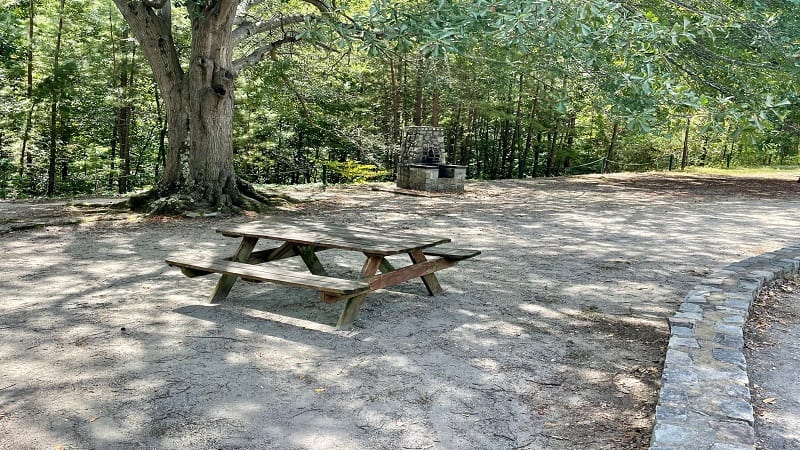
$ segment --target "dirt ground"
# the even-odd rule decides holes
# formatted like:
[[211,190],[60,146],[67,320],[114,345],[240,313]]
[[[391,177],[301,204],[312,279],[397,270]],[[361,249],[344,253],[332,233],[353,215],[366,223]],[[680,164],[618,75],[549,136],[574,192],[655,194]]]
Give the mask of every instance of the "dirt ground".
[[746,342],[745,355],[747,360],[755,418],[756,449],[761,450],[788,450],[800,448],[800,386],[797,382],[797,373],[800,356],[800,279],[781,281],[763,289],[753,306],[745,331]]
[[[237,243],[214,232],[217,226],[261,218],[254,216],[185,219],[137,217],[92,206],[58,203],[38,218],[25,216],[48,205],[0,201],[0,297],[0,448],[117,448],[446,449],[647,448],[668,332],[667,319],[698,279],[723,265],[798,242],[796,210],[800,207],[800,185],[795,174],[784,179],[753,179],[682,175],[642,174],[468,183],[466,194],[413,196],[395,193],[391,185],[286,188],[289,194],[309,201],[278,208],[270,214],[395,230],[422,231],[451,237],[455,246],[480,249],[483,254],[438,274],[446,294],[431,298],[416,280],[370,295],[352,332],[333,329],[342,305],[324,305],[309,291],[265,284],[237,283],[225,304],[212,306],[206,302],[217,276],[188,278],[162,262],[169,254],[190,250],[229,256]],[[320,252],[322,262],[336,276],[355,277],[364,259],[355,253]],[[89,219],[76,225],[32,226],[66,214]]]

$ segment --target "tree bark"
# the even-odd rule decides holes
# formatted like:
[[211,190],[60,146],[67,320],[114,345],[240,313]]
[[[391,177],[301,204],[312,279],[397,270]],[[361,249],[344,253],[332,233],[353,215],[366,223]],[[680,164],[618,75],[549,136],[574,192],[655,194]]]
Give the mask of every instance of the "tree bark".
[[434,86],[431,107],[431,126],[435,127],[439,126],[440,100],[441,93],[437,82]]
[[155,166],[155,176],[157,180],[159,177],[159,168],[163,169],[166,165],[166,139],[168,130],[167,127],[167,123],[163,115],[161,98],[160,100],[158,87],[155,85],[153,89],[154,93],[154,99],[156,106],[157,124],[159,132],[158,149],[157,163]]
[[412,118],[413,124],[417,126],[422,125],[423,111],[423,85],[424,63],[424,58],[420,57],[418,61],[415,85],[414,106]]
[[[515,120],[511,143],[510,147],[509,164],[508,171],[505,178],[513,178],[514,164],[517,159],[517,150],[519,146],[519,142],[521,137],[521,120],[522,122],[521,112],[523,93],[524,74],[520,73],[519,78],[517,98],[515,114]],[[519,174],[521,162],[517,162],[517,172]]]
[[682,153],[681,164],[681,170],[684,170],[688,164],[688,145],[689,133],[691,122],[691,117],[687,117],[686,122],[686,126],[684,136]]
[[[115,109],[114,142],[118,147],[121,163],[119,176],[117,182],[119,194],[127,193],[130,189],[131,162],[130,149],[130,133],[133,108],[129,99],[129,94],[134,81],[135,47],[128,43],[128,34],[126,30],[121,34],[121,39],[125,46],[130,48],[130,56],[127,50],[122,52],[122,64],[117,67],[117,79],[120,96],[117,100],[117,105]],[[115,151],[112,146],[112,157]]]
[[398,83],[394,59],[389,59],[389,63],[391,86],[391,96],[392,118],[392,144],[396,145],[400,143],[400,92],[398,87]]
[[24,173],[25,161],[32,123],[32,118],[34,109],[33,96],[33,42],[34,32],[35,10],[35,4],[34,0],[29,0],[29,7],[28,34],[27,56],[26,54],[27,66],[26,70],[27,74],[26,97],[29,102],[22,142],[20,157],[20,162],[18,171],[20,178]]
[[47,186],[46,195],[51,197],[55,192],[55,179],[57,152],[57,125],[61,86],[61,81],[59,75],[59,60],[62,40],[63,20],[65,0],[60,0],[59,7],[57,33],[53,67],[53,77],[55,81],[51,99],[50,125],[49,148],[49,157]]
[[548,150],[546,161],[545,174],[546,177],[549,177],[553,175],[553,165],[555,153],[555,149],[557,144],[559,129],[559,121],[556,117],[552,126],[552,133],[550,136],[550,144]]
[[192,40],[186,72],[181,65],[171,29],[172,13],[169,1],[157,10],[137,1],[113,0],[131,28],[152,70],[163,101],[167,124],[167,138],[169,145],[166,155],[164,171],[159,182],[158,195],[185,193],[204,203],[218,207],[230,207],[240,202],[233,165],[232,130],[234,90],[234,75],[232,65],[232,28],[238,0],[220,0],[207,3],[194,12],[191,19]]
[[532,142],[534,130],[534,120],[536,119],[538,102],[539,89],[539,85],[537,82],[536,90],[531,101],[531,107],[528,116],[528,122],[526,132],[526,138],[524,150],[519,167],[518,178],[525,178],[527,167],[532,147]]
[[612,160],[615,147],[619,132],[619,121],[614,121],[613,125],[612,134],[609,145],[603,165],[603,173],[609,173],[609,160]]
[[218,1],[209,5],[201,16],[192,20],[192,37],[191,54],[187,78],[188,108],[189,122],[192,126],[189,141],[191,156],[189,163],[190,176],[201,198],[216,206],[232,206],[239,201],[233,162],[232,130],[234,95],[234,75],[232,71],[232,49],[231,32],[237,1]]

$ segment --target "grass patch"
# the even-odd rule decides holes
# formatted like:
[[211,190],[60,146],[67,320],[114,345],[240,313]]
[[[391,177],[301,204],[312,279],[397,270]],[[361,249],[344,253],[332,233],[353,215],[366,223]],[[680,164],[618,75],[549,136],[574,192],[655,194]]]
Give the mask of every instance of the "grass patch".
[[781,166],[746,167],[726,169],[722,168],[704,167],[688,167],[683,173],[725,176],[753,177],[760,178],[796,178],[800,177],[800,166],[794,165],[785,165]]

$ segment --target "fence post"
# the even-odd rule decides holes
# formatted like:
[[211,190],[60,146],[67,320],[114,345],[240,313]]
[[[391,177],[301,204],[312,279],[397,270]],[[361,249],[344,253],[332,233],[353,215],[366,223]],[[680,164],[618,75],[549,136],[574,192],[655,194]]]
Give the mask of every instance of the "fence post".
[[669,169],[667,170],[672,171],[673,169],[674,159],[674,155],[670,154],[669,157]]
[[327,163],[326,165],[323,161],[322,170],[322,180],[323,188],[324,190],[327,186]]
[[729,169],[730,167],[732,156],[732,152],[726,155],[726,168]]

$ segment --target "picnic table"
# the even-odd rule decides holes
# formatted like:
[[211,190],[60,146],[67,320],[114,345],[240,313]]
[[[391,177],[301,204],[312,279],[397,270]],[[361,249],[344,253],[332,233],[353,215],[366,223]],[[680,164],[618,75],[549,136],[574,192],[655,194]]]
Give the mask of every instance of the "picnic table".
[[[297,219],[271,218],[260,221],[220,228],[215,230],[223,236],[242,239],[232,257],[219,258],[186,254],[166,258],[167,265],[180,268],[185,275],[191,277],[220,273],[221,277],[211,295],[211,303],[219,303],[226,299],[237,279],[256,282],[268,282],[316,290],[324,303],[346,302],[336,328],[345,329],[352,326],[368,293],[419,277],[432,297],[443,291],[435,272],[452,266],[463,260],[481,254],[478,250],[460,249],[440,245],[450,242],[450,238],[407,232],[392,232],[345,225],[336,225]],[[333,277],[329,275],[317,256],[318,252],[331,249],[360,252],[366,258],[361,270],[361,278],[356,280]],[[309,272],[281,268],[273,262],[290,257],[300,257]],[[389,256],[407,254],[411,264],[397,268],[385,258]],[[271,241],[274,245],[258,250],[254,249],[259,240]]]

